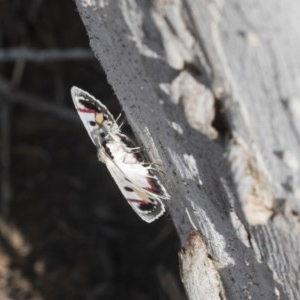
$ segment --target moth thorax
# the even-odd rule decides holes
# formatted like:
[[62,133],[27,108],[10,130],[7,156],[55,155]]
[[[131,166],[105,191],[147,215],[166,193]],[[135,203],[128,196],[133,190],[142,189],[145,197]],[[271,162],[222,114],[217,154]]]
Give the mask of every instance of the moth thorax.
[[106,116],[102,113],[96,113],[95,116],[95,120],[98,125],[100,128],[104,126],[105,125],[110,125],[111,123],[111,122],[108,118],[107,120],[107,116]]
[[101,127],[103,126],[104,121],[104,117],[103,113],[96,113],[95,116],[95,120],[97,124]]

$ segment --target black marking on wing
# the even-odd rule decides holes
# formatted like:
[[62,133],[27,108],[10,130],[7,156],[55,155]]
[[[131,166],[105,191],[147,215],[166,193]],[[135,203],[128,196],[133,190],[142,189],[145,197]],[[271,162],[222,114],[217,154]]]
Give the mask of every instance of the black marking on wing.
[[122,134],[118,134],[118,136],[121,140],[128,148],[133,148],[137,146],[126,136]]
[[93,103],[87,100],[83,100],[81,99],[80,98],[79,103],[82,104],[85,108],[93,110],[99,113],[102,112],[101,108],[96,104],[98,103]]
[[[122,143],[124,143],[129,149],[131,148],[135,148],[136,146],[133,141],[126,136],[122,134],[120,134],[118,135]],[[136,158],[138,162],[144,162],[145,160],[145,156],[141,153],[143,152],[138,151],[133,153],[134,157]]]
[[[150,176],[154,176],[155,174],[153,170],[152,169],[148,169],[148,173]],[[143,164],[143,166],[147,168],[150,167],[150,164]]]
[[126,191],[133,192],[133,189],[129,187],[125,186],[124,188]]
[[88,123],[92,126],[95,126],[96,124],[96,122],[92,121],[91,121]]
[[107,155],[113,160],[114,158],[111,151],[107,145],[107,141],[105,140],[103,140],[101,144],[103,147]]
[[152,203],[144,203],[142,204],[141,204],[138,206],[141,211],[153,211],[153,210],[155,207],[156,206]]

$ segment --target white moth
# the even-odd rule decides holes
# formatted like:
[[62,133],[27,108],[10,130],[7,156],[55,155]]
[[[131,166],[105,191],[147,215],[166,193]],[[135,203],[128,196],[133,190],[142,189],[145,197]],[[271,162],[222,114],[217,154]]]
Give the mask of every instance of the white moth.
[[120,127],[106,107],[98,100],[88,93],[79,88],[74,86],[71,90],[72,98],[77,111],[90,137],[97,148],[98,159],[105,164],[125,198],[136,213],[145,221],[149,223],[154,221],[164,214],[165,208],[163,201],[169,199],[170,197],[156,175],[151,163],[147,162],[139,147],[136,147],[126,135],[122,133]]

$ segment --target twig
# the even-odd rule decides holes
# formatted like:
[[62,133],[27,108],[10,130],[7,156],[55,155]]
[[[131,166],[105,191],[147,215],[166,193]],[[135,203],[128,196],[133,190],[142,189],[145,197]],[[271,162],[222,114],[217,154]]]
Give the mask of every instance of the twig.
[[0,96],[1,94],[5,97],[0,97],[0,101],[4,102],[9,101],[14,104],[20,104],[28,107],[32,109],[51,114],[57,117],[70,121],[78,123],[79,121],[78,117],[76,116],[75,112],[65,107],[60,106],[56,104],[51,103],[44,99],[28,94],[24,92],[13,92],[11,87],[5,80],[1,78],[0,81]]
[[19,48],[14,48],[0,49],[0,62],[6,62],[18,60],[25,60],[35,62],[46,62],[62,60],[89,60],[94,59],[94,55],[90,50],[82,49],[60,49],[42,50],[38,50],[23,47]]
[[9,103],[3,102],[1,106],[1,135],[2,139],[1,148],[1,202],[0,206],[1,208],[1,212],[4,216],[8,216],[9,212],[9,205],[12,195],[11,183],[10,176],[10,167],[11,163],[10,150],[10,132],[11,128],[10,123],[11,125],[10,116],[10,107]]

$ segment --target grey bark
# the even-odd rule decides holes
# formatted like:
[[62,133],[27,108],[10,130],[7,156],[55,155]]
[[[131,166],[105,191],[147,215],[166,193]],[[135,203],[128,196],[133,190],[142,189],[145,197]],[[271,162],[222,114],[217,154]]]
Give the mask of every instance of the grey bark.
[[183,247],[179,254],[184,285],[190,299],[300,299],[299,273],[300,265],[300,237],[299,233],[300,189],[299,161],[300,145],[300,104],[299,99],[300,71],[300,27],[298,23],[300,12],[300,2],[295,0],[240,1],[176,0],[139,1],[135,0],[76,0],[77,6],[88,33],[92,49],[101,63],[137,137],[149,151],[150,158],[159,163],[164,175],[164,182],[172,198],[167,204],[169,212],[180,237]]

